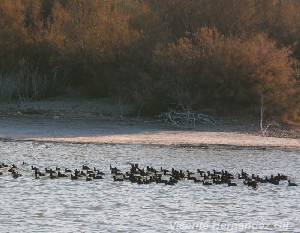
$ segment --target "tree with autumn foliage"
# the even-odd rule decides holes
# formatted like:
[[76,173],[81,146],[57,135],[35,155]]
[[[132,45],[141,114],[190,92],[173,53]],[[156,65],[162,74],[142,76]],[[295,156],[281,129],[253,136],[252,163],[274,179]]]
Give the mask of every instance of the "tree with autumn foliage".
[[183,106],[190,107],[194,109],[201,109],[201,107],[213,106],[217,108],[226,108],[230,110],[237,108],[239,109],[259,104],[260,96],[264,94],[269,111],[280,113],[287,109],[290,102],[297,93],[296,82],[293,66],[294,62],[291,50],[284,48],[279,48],[274,41],[268,39],[265,34],[259,34],[249,38],[226,37],[220,33],[215,29],[206,28],[202,28],[190,37],[184,37],[175,42],[167,44],[164,48],[158,48],[155,54],[155,61],[158,67],[161,78],[162,86],[167,88],[164,93],[175,102]]
[[[235,110],[240,111],[258,106],[263,95],[267,114],[271,116],[287,120],[299,121],[299,82],[297,72],[300,56],[300,2],[296,0],[228,0],[224,1],[214,0],[151,0],[147,1],[133,0],[14,0],[1,0],[0,5],[0,81],[1,85],[0,96],[4,100],[9,97],[14,99],[23,98],[43,98],[64,93],[71,88],[86,96],[103,96],[134,104],[139,113],[156,114],[167,109],[171,105],[200,110],[206,108]],[[9,94],[3,94],[10,89]]]

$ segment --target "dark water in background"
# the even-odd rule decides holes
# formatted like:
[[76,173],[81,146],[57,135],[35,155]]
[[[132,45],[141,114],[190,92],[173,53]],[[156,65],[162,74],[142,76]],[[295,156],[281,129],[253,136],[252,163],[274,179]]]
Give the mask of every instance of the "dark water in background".
[[[72,168],[80,168],[83,163],[100,168],[105,172],[109,172],[109,164],[128,169],[128,162],[132,162],[159,167],[195,170],[198,168],[206,170],[219,169],[226,169],[234,173],[240,172],[241,167],[249,173],[253,172],[263,175],[277,174],[282,172],[292,177],[295,182],[300,183],[300,159],[299,152],[272,150],[227,150],[187,148],[179,148],[133,145],[97,145],[61,144],[22,142],[0,142],[0,162],[14,163],[18,164],[24,176],[16,180],[7,175],[0,176],[0,232],[300,232],[300,187],[289,187],[284,182],[277,186],[262,183],[256,191],[238,182],[238,187],[216,186],[205,186],[188,181],[182,181],[174,186],[166,186],[161,184],[139,185],[126,182],[113,182],[109,174],[104,180],[97,180],[90,182],[61,179],[54,180],[46,179],[34,180],[31,174],[30,165],[36,165],[40,167],[57,166]],[[29,165],[21,166],[22,161],[26,161]]]

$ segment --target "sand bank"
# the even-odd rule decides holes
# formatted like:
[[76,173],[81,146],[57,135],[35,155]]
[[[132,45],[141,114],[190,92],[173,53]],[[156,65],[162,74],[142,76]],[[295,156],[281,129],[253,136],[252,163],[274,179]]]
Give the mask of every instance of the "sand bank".
[[125,121],[105,121],[94,118],[73,118],[63,119],[55,117],[48,118],[46,117],[4,117],[0,118],[0,137],[4,139],[24,141],[60,142],[67,143],[84,143],[107,144],[142,144],[182,146],[217,146],[267,148],[289,148],[300,149],[300,139],[269,137],[264,137],[245,132],[231,131],[227,128],[223,130],[220,127],[215,129],[189,130],[181,130],[171,129],[156,123],[135,122]]

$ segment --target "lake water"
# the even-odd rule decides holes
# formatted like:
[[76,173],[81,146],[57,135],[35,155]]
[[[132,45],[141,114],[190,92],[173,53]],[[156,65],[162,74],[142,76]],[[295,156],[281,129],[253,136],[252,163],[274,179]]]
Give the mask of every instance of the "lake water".
[[[128,162],[132,162],[157,167],[196,170],[197,168],[206,170],[223,169],[236,173],[243,167],[249,173],[254,172],[263,175],[282,173],[289,175],[296,183],[300,183],[300,159],[299,152],[272,150],[237,150],[215,149],[159,147],[155,146],[125,145],[60,144],[25,142],[0,142],[0,162],[14,163],[19,166],[23,176],[15,180],[9,175],[0,176],[0,232],[182,232],[300,232],[300,187],[289,187],[284,181],[278,186],[270,184],[262,184],[255,190],[244,185],[238,181],[238,187],[216,186],[205,186],[188,181],[180,181],[176,186],[169,186],[161,184],[140,185],[127,182],[113,182],[110,174],[106,175],[104,180],[95,180],[91,182],[81,181],[72,181],[68,179],[34,179],[30,168],[32,164],[41,167],[59,166],[75,169],[85,164],[99,168],[105,172],[109,173],[109,164],[125,169],[129,168]],[[21,165],[23,160],[29,165]]]

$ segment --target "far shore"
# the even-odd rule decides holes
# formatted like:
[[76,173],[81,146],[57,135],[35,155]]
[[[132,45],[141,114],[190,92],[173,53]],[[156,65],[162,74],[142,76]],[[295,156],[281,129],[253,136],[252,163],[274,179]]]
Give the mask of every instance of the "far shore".
[[123,144],[128,145],[132,144],[145,145],[167,146],[180,147],[188,147],[211,148],[250,149],[283,149],[296,150],[300,149],[300,140],[285,138],[285,139],[270,137],[263,137],[237,133],[213,132],[194,132],[178,131],[174,132],[170,131],[157,131],[159,132],[136,134],[122,134],[122,133],[109,136],[100,135],[96,136],[54,137],[43,137],[23,138],[19,141],[26,141],[63,143],[84,144]]
[[267,137],[259,135],[256,122],[231,121],[219,120],[216,126],[212,127],[200,126],[195,129],[177,129],[161,123],[155,120],[139,120],[122,117],[126,114],[126,108],[121,106],[111,106],[111,103],[100,104],[96,101],[83,102],[77,101],[56,101],[27,103],[22,105],[10,104],[0,105],[0,140],[32,141],[43,142],[74,143],[113,144],[132,144],[174,146],[207,147],[219,147],[267,149],[270,148],[291,149],[300,150],[300,139],[287,137]]
[[0,140],[28,141],[45,142],[95,144],[135,144],[150,145],[173,146],[201,147],[234,148],[273,149],[271,148],[288,149],[300,149],[300,140],[289,138],[265,137],[249,133],[233,132],[172,129],[160,125],[155,123],[149,123],[125,121],[106,121],[102,120],[81,118],[73,119],[50,118],[44,117],[40,118],[16,117],[3,118],[0,119]]

